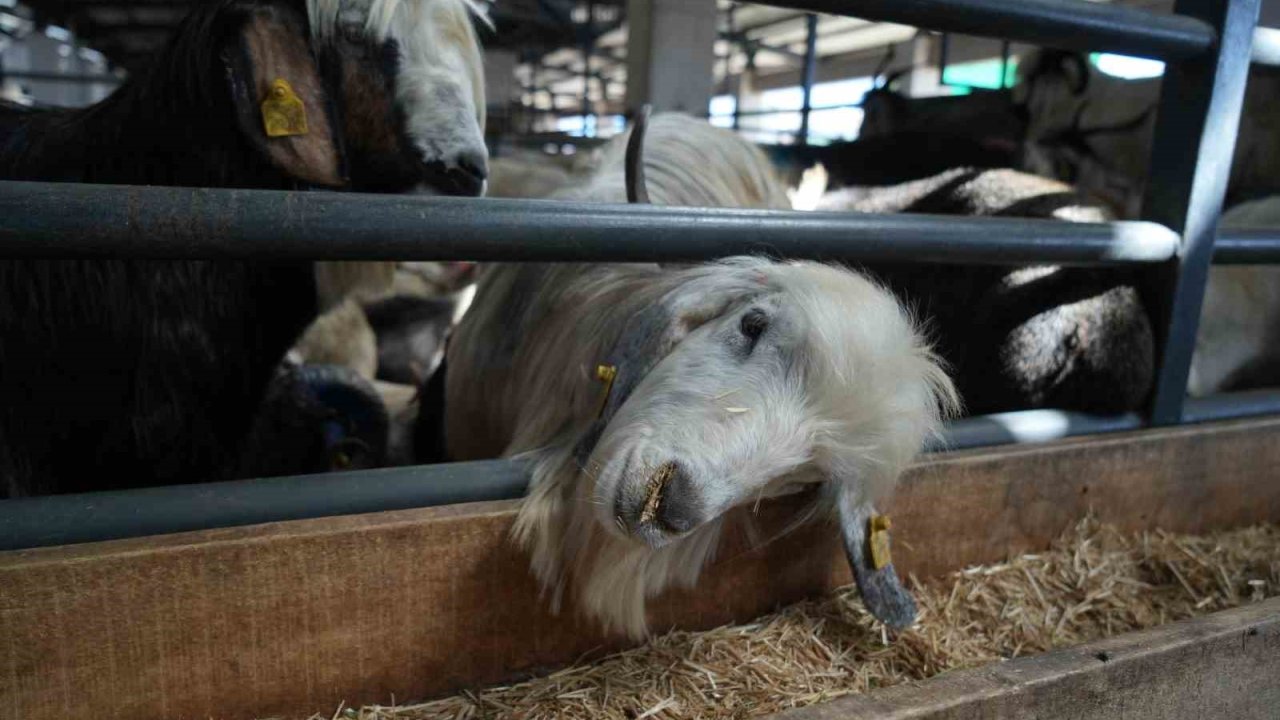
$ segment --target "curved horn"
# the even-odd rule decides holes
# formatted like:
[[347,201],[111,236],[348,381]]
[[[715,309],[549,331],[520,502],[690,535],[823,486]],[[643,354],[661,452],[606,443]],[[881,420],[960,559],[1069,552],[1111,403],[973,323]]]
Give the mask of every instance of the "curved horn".
[[[883,543],[883,552],[887,555],[887,522],[883,530],[872,527],[875,510],[870,504],[857,502],[846,489],[841,492],[838,501],[838,515],[846,556],[865,606],[873,616],[895,630],[900,630],[914,623],[917,613],[917,607],[910,593],[900,580],[889,557],[876,558],[878,539]],[[874,538],[877,533],[883,534],[883,538]]]
[[627,144],[625,156],[625,180],[627,199],[629,203],[651,204],[646,183],[643,159],[644,138],[651,109],[651,105],[645,104],[638,113]]
[[[889,66],[895,58],[895,46],[891,44],[875,70],[872,76],[875,80],[872,86],[879,87],[887,86],[887,80],[883,77]],[[877,84],[884,81],[885,85]]]

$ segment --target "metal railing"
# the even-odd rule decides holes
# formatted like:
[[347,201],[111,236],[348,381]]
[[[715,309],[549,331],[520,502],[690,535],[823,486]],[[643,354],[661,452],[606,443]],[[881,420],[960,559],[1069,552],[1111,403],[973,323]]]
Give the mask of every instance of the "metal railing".
[[[1105,418],[1043,410],[966,419],[950,426],[946,449],[1032,441],[1161,425],[1280,413],[1280,393],[1260,392],[1186,401],[1186,379],[1210,263],[1280,263],[1280,232],[1230,232],[1214,243],[1229,170],[1241,105],[1249,62],[1280,63],[1272,32],[1255,31],[1260,0],[1178,0],[1174,16],[1074,0],[774,0],[768,4],[916,25],[929,30],[998,37],[1060,48],[1117,52],[1167,60],[1143,222],[1084,224],[1014,219],[863,215],[623,206],[523,201],[0,182],[0,257],[294,258],[327,259],[614,261],[698,260],[750,252],[818,259],[1026,264],[1140,265],[1146,267],[1161,347],[1157,388],[1150,411]],[[524,470],[504,460],[8,500],[0,502],[0,548],[7,549],[263,522],[514,497],[524,492]],[[1253,50],[1255,36],[1269,45]]]

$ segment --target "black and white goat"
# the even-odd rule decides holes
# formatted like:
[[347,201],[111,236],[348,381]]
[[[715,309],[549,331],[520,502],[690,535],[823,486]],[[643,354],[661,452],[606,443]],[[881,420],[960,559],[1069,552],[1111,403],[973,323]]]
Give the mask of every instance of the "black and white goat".
[[[1161,87],[1159,79],[1127,80],[1102,74],[1083,54],[1054,50],[1037,50],[1021,60],[1013,96],[1028,119],[1022,168],[1072,184],[1079,190],[1107,201],[1121,217],[1137,217],[1144,191]],[[1227,193],[1228,205],[1280,192],[1280,116],[1274,99],[1280,92],[1280,70],[1254,65],[1248,80]]]
[[[486,172],[482,62],[473,24],[481,9],[470,0],[215,0],[197,5],[153,63],[101,103],[81,110],[7,110],[0,139],[0,179],[277,189],[324,188],[395,192],[414,190],[461,195],[480,195]],[[252,418],[283,355],[318,310],[319,287],[313,262],[7,260],[0,264],[0,495],[18,495],[195,481],[257,471],[252,462],[241,459]]]
[[[726,512],[764,497],[819,483],[838,516],[855,576],[870,610],[892,626],[908,625],[915,607],[887,560],[868,549],[868,533],[879,533],[873,509],[955,403],[953,385],[894,296],[855,272],[815,263],[736,258],[676,269],[636,264],[495,264],[483,268],[475,302],[454,333],[446,360],[445,446],[452,461],[504,456],[527,460],[533,480],[514,529],[516,540],[531,552],[534,571],[557,605],[566,589],[580,610],[634,637],[646,632],[645,601],[668,586],[691,586],[715,551]],[[632,181],[630,195],[663,204],[786,208],[788,199],[760,151],[731,133],[683,115],[655,116],[641,168],[648,182]],[[616,139],[587,183],[559,195],[581,201],[620,202],[628,197],[623,139]]]
[[[940,355],[949,363],[967,411],[975,414],[1034,408],[1052,408],[1104,413],[1133,410],[1145,400],[1153,381],[1153,334],[1135,277],[1128,270],[1039,266],[1011,270],[1006,267],[908,263],[875,263],[864,268],[887,283],[927,321]],[[1107,210],[1059,182],[1012,170],[981,170],[960,168],[929,178],[895,186],[846,189],[827,194],[817,205],[818,210],[860,212],[1043,218],[1079,222],[1105,222],[1111,217]]]

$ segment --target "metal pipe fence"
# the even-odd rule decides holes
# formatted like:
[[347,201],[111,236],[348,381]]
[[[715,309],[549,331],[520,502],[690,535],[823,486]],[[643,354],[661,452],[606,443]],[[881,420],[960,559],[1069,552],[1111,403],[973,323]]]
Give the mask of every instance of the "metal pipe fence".
[[[0,551],[275,522],[519,498],[527,491],[528,470],[512,460],[480,461],[323,474],[35,497],[0,501]],[[1144,427],[1143,417],[1134,412],[1107,418],[1052,410],[1032,410],[958,420],[950,424],[941,440],[927,450],[935,453],[1136,430]],[[1280,391],[1256,391],[1189,401],[1186,422],[1197,423],[1280,413]]]
[[[989,36],[1065,49],[1111,51],[1167,61],[1143,221],[1089,224],[1013,219],[781,212],[369,195],[0,182],[0,258],[285,258],[369,260],[604,261],[700,260],[747,253],[830,260],[1021,264],[1132,265],[1145,268],[1148,298],[1154,303],[1160,344],[1157,390],[1150,411],[1105,418],[1041,410],[968,419],[952,424],[942,450],[1280,413],[1280,391],[1186,401],[1187,374],[1210,263],[1280,263],[1280,231],[1217,231],[1235,138],[1249,63],[1280,62],[1275,32],[1255,28],[1260,0],[1178,0],[1172,16],[1124,7],[1072,0],[771,0],[772,5],[916,25],[928,30]],[[0,501],[0,549],[518,496],[525,488],[524,471],[507,461],[493,461]]]

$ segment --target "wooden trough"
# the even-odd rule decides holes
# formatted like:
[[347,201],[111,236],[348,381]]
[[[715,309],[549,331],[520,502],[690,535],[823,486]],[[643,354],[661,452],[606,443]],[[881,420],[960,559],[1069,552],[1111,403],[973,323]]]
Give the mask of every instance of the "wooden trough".
[[[494,502],[303,521],[0,553],[0,703],[16,718],[246,718],[307,715],[339,705],[413,700],[527,676],[623,646],[570,615],[549,615],[521,556],[506,542],[515,504]],[[1118,529],[1199,532],[1280,520],[1280,417],[1074,439],[1045,445],[961,452],[929,457],[911,471],[888,508],[895,525],[895,560],[901,571],[929,576],[1042,548],[1089,512]],[[1054,718],[1276,717],[1280,694],[1280,603],[1272,600],[1184,623],[845,699],[784,715],[792,720],[845,717],[944,718],[1027,716]],[[817,525],[750,551],[742,534],[733,535],[695,593],[669,593],[654,604],[654,627],[704,628],[746,619],[849,582],[833,529]],[[782,502],[762,510],[765,528],[780,526],[792,508]]]

